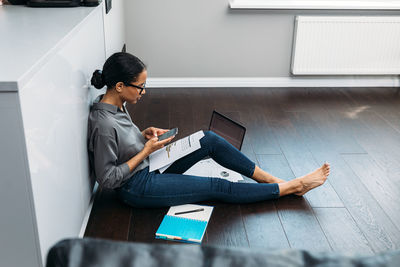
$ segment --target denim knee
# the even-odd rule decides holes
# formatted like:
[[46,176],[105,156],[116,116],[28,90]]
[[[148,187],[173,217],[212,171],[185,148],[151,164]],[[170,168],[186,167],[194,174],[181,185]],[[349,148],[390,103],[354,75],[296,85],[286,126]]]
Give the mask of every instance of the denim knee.
[[210,130],[206,131],[203,131],[205,136],[205,139],[210,140],[211,140],[219,135],[216,134],[216,133]]
[[200,140],[204,141],[202,142],[202,146],[204,145],[213,147],[219,142],[223,140],[225,140],[224,139],[212,131],[204,131],[204,135],[206,135]]

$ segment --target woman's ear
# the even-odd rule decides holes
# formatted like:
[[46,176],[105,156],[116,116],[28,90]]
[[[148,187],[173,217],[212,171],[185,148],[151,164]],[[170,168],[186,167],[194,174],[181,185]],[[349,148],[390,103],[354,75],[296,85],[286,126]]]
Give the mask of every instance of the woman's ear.
[[124,83],[122,82],[118,82],[115,86],[115,90],[119,93],[121,93],[123,89],[124,85]]

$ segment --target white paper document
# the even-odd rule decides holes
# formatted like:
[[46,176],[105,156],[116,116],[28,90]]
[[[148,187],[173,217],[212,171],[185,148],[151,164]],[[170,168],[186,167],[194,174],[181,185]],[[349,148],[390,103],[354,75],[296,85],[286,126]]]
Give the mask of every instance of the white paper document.
[[238,182],[239,180],[243,180],[243,177],[238,173],[222,166],[216,162],[212,159],[206,159],[198,162],[189,169],[184,173],[183,174],[198,176],[202,176],[206,177],[217,178],[225,179],[232,182]]
[[160,173],[163,173],[168,167],[172,165],[172,163],[169,164],[163,167],[159,168]]
[[[186,205],[172,206],[171,206],[167,214],[167,215],[185,218],[199,220],[208,222],[211,216],[212,210],[213,212],[213,207],[211,206],[200,205],[190,204],[184,204]],[[195,211],[196,209],[196,212],[185,213],[181,214],[175,215],[175,213],[191,211]],[[204,209],[202,210],[200,212],[200,209]]]
[[193,152],[201,147],[200,140],[204,135],[203,131],[199,131],[186,137],[178,140],[154,152],[149,156],[150,164],[149,171],[153,171],[161,168],[171,164],[175,161]]

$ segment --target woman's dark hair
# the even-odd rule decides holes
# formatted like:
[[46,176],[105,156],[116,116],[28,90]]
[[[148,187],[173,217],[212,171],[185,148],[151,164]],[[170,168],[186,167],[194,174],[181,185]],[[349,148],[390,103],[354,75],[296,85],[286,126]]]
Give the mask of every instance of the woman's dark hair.
[[93,74],[91,79],[91,83],[95,88],[100,89],[106,85],[108,89],[114,87],[116,83],[120,82],[127,83],[135,82],[138,75],[146,69],[145,65],[140,59],[133,55],[128,53],[122,52],[118,52],[110,56],[106,61],[103,66],[103,71],[95,70]]

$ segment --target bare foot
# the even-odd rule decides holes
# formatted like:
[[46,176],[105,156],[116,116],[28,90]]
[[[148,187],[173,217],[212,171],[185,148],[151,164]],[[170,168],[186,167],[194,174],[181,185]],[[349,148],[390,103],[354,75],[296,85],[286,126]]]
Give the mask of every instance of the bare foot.
[[301,196],[308,192],[309,191],[321,185],[326,181],[327,177],[330,173],[330,167],[329,163],[324,163],[321,167],[310,173],[302,177],[298,178],[297,178],[302,186],[302,187],[295,195]]

